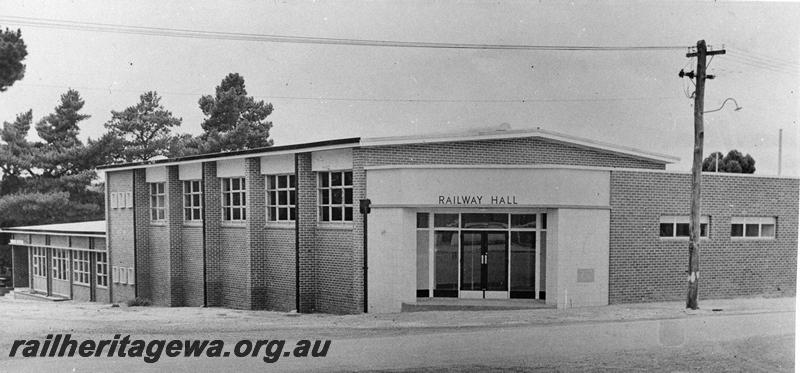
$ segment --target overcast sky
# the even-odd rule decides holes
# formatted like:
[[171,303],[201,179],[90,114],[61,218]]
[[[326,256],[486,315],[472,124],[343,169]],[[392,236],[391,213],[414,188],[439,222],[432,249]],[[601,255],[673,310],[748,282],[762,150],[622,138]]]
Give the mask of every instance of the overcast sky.
[[[756,158],[757,174],[777,174],[778,132],[783,128],[783,174],[798,176],[798,88],[800,64],[800,3],[639,2],[450,2],[438,1],[304,2],[258,1],[247,2],[153,1],[107,2],[4,0],[0,3],[0,27],[21,28],[28,48],[26,77],[0,96],[0,121],[12,121],[16,114],[33,108],[35,120],[51,112],[69,86],[78,90],[86,101],[85,112],[93,117],[82,124],[82,137],[100,137],[111,112],[135,104],[143,91],[154,90],[163,96],[164,105],[183,120],[180,132],[198,134],[203,117],[197,103],[201,95],[212,93],[226,73],[237,72],[244,76],[249,94],[274,104],[272,137],[277,145],[338,138],[404,135],[495,126],[507,121],[514,130],[535,127],[679,157],[682,161],[668,168],[679,172],[690,170],[693,138],[692,100],[685,95],[693,84],[677,75],[679,69],[694,70],[696,61],[685,57],[686,50],[662,50],[597,52],[577,51],[500,51],[402,48],[277,43],[136,35],[19,26],[1,18],[10,16],[192,30],[298,36],[428,42],[588,46],[693,46],[701,38],[716,49],[726,48],[728,54],[714,57],[708,72],[717,76],[706,85],[706,110],[717,109],[725,98],[734,97],[744,110],[733,112],[733,104],[706,116],[705,153],[737,149]],[[401,102],[405,99],[420,99],[432,102]],[[526,99],[525,103],[496,101]]]

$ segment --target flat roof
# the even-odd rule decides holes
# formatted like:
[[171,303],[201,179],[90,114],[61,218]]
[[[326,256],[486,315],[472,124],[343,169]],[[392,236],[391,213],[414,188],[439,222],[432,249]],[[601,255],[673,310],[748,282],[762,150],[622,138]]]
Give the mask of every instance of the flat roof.
[[342,148],[387,146],[396,145],[421,144],[464,141],[473,141],[535,137],[583,148],[627,156],[663,164],[669,164],[681,160],[676,157],[593,140],[541,129],[539,127],[532,129],[511,130],[509,126],[505,124],[498,127],[475,129],[457,132],[435,133],[407,136],[400,136],[365,138],[356,137],[279,146],[273,146],[236,151],[202,154],[189,156],[136,162],[109,164],[98,166],[98,170],[112,170],[171,165],[195,161],[245,158],[251,156],[274,154],[289,154],[304,151],[315,151]]
[[91,221],[71,223],[49,224],[44,225],[24,226],[0,228],[0,232],[5,233],[40,234],[50,234],[85,236],[87,235],[96,236],[100,235],[105,236],[106,224],[106,220],[99,220],[97,221]]

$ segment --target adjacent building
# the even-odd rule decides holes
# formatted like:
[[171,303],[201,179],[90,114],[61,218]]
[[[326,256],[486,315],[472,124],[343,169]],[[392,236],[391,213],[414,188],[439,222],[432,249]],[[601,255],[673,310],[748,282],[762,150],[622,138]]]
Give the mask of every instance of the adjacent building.
[[[146,162],[100,166],[106,177],[106,219],[101,242],[98,236],[87,252],[102,252],[109,268],[107,290],[98,287],[92,300],[118,302],[141,296],[163,306],[203,306],[332,313],[393,312],[424,297],[528,299],[562,308],[617,303],[684,299],[687,279],[690,174],[665,170],[672,157],[541,130],[517,131],[504,129],[425,136],[373,138],[352,138]],[[771,294],[794,295],[796,287],[799,182],[797,178],[709,173],[703,174],[700,298],[713,298]],[[16,263],[33,273],[37,259],[30,231],[6,229],[15,236]],[[55,266],[53,254],[46,254],[43,266]]]

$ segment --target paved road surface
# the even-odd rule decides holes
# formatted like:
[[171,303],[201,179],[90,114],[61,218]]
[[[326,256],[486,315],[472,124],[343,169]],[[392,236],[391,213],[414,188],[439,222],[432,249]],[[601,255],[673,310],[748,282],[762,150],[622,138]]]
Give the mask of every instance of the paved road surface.
[[[118,371],[122,372],[145,371],[201,372],[206,371],[290,371],[413,370],[443,371],[469,369],[512,368],[519,370],[534,370],[538,367],[559,367],[558,361],[584,361],[583,368],[592,370],[594,360],[609,370],[626,369],[625,358],[646,355],[669,360],[670,353],[687,353],[689,346],[711,353],[718,353],[723,346],[753,345],[745,349],[758,353],[760,344],[776,341],[784,345],[792,341],[794,333],[794,312],[774,312],[772,313],[728,315],[694,315],[679,319],[627,321],[534,326],[423,329],[401,331],[389,329],[366,334],[361,333],[351,334],[341,330],[333,333],[314,329],[287,331],[276,330],[274,335],[241,332],[210,335],[196,334],[182,334],[181,339],[220,338],[230,345],[237,340],[246,338],[259,339],[287,338],[287,345],[301,338],[330,338],[332,342],[328,356],[323,358],[283,358],[272,364],[263,363],[261,357],[235,358],[162,358],[158,363],[148,364],[134,358],[8,358],[5,351],[0,358],[0,371]],[[778,367],[756,361],[758,356],[731,361],[731,370],[752,371],[793,370],[791,366]],[[155,334],[136,334],[137,339],[173,338]],[[90,335],[76,334],[79,338],[110,338],[110,335],[94,333]],[[616,355],[620,357],[618,364],[609,365]],[[694,357],[700,362],[704,361],[701,355]],[[770,352],[774,346],[762,349]]]

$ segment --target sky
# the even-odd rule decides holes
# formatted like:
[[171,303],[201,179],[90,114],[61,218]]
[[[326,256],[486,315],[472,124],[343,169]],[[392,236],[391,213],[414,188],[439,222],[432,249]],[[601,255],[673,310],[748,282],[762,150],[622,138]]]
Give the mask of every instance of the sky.
[[727,53],[710,59],[709,72],[717,77],[706,84],[705,110],[717,109],[727,97],[734,98],[743,109],[736,112],[730,102],[721,110],[705,115],[705,153],[735,149],[754,156],[758,175],[777,175],[779,129],[783,129],[782,175],[800,176],[798,90],[800,86],[800,3],[577,1],[573,2],[485,1],[370,1],[348,2],[318,1],[127,1],[123,2],[3,0],[0,4],[0,27],[21,28],[28,50],[26,77],[0,95],[0,121],[13,121],[17,114],[33,108],[35,121],[52,112],[63,92],[74,87],[86,101],[84,112],[93,116],[81,124],[81,138],[101,136],[112,111],[134,105],[142,92],[154,90],[164,97],[162,103],[183,121],[178,133],[200,134],[203,115],[197,104],[201,95],[212,94],[224,76],[235,71],[244,77],[249,95],[274,104],[272,137],[277,145],[341,138],[409,135],[492,127],[508,122],[512,129],[539,128],[681,158],[668,170],[690,171],[693,145],[693,83],[678,77],[678,70],[695,70],[696,59],[686,57],[686,49],[630,51],[548,51],[433,49],[304,44],[171,37],[46,28],[15,24],[13,17],[219,32],[420,42],[588,46],[693,46],[702,38],[715,50],[724,48]]

